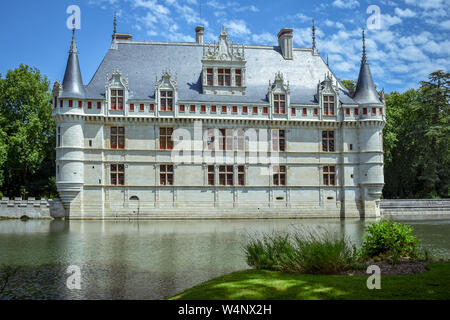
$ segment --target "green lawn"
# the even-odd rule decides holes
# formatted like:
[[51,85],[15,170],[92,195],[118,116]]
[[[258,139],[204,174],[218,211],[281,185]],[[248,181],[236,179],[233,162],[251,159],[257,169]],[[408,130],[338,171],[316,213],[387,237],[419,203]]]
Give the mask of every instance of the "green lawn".
[[236,272],[211,280],[189,289],[171,298],[173,300],[233,300],[237,299],[274,300],[280,299],[284,300],[297,299],[315,300],[320,299],[353,299],[362,300],[385,299],[392,300],[403,299],[450,299],[450,263],[429,264],[429,272],[405,276],[381,276],[381,290],[368,290],[366,284],[367,276],[312,275],[300,274],[288,274],[280,272],[260,270],[251,270]]

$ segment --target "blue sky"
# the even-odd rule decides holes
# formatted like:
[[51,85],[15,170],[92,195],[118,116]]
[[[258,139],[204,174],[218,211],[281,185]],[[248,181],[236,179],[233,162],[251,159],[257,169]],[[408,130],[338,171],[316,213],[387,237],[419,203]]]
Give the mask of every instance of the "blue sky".
[[310,1],[288,0],[269,1],[255,0],[240,1],[228,0],[60,0],[9,0],[2,2],[0,14],[0,27],[2,31],[2,39],[0,43],[0,73],[4,75],[7,71],[23,63],[39,68],[52,82],[63,77],[72,32],[66,28],[66,21],[69,16],[65,11],[69,5],[78,5],[81,10],[81,29],[77,31],[77,39],[84,84],[89,82],[110,46],[114,11],[119,13],[118,31],[131,33],[136,40],[162,41],[194,41],[194,27],[200,24],[205,25],[205,41],[211,42],[217,39],[222,24],[228,28],[230,38],[237,43],[277,45],[277,32],[284,27],[294,28],[294,47],[311,47],[311,20],[315,18],[317,30],[317,46],[324,59],[328,53],[331,68],[340,79],[357,79],[361,54],[361,28],[367,28],[367,19],[372,15],[365,12],[371,4],[380,7],[381,28],[367,31],[367,46],[369,61],[376,84],[388,92],[395,90],[400,91],[419,86],[419,80],[425,80],[430,72],[440,69],[449,71],[450,59],[450,11],[447,0],[382,0],[364,1],[350,0]]

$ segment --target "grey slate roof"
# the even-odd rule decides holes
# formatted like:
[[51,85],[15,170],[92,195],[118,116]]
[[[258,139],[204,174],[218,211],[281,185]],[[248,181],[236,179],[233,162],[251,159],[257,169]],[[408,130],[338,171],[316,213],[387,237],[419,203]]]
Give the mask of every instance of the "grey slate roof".
[[85,98],[85,88],[83,84],[79,63],[78,57],[78,53],[75,38],[75,28],[73,31],[73,35],[67,64],[63,81],[63,91],[61,97],[64,98]]
[[376,89],[370,69],[366,53],[365,38],[364,29],[362,33],[363,47],[362,59],[356,90],[353,99],[359,104],[369,104],[382,105],[379,95],[376,90]]
[[[90,82],[86,87],[86,99],[104,99],[105,93],[106,74],[111,75],[114,70],[119,69],[124,77],[128,77],[130,94],[128,99],[154,99],[155,84],[156,78],[160,79],[164,70],[168,69],[172,75],[176,75],[178,86],[178,101],[209,102],[255,103],[268,102],[266,97],[270,80],[273,84],[276,72],[281,71],[284,75],[284,79],[289,81],[291,93],[291,104],[316,104],[314,96],[317,92],[317,84],[325,79],[325,75],[331,71],[319,55],[313,55],[311,49],[293,49],[294,60],[285,60],[280,53],[279,47],[263,46],[246,46],[245,50],[246,62],[246,84],[247,88],[245,96],[233,96],[205,95],[201,93],[201,78],[203,51],[202,45],[191,43],[174,43],[123,41],[118,41],[117,49],[110,49]],[[344,86],[340,83],[340,100],[347,104],[356,104],[349,96]]]

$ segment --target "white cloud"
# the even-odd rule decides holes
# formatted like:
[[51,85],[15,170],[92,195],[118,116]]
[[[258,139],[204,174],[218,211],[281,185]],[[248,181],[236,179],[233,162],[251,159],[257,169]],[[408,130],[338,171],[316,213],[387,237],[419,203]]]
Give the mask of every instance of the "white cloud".
[[416,16],[416,13],[413,11],[407,8],[403,10],[399,8],[395,8],[395,12],[399,17],[404,18],[410,18]]
[[341,8],[347,8],[347,9],[359,7],[359,2],[356,0],[335,0],[332,4],[333,6]]
[[232,36],[242,37],[244,38],[250,34],[251,34],[251,32],[248,28],[245,21],[243,20],[231,20],[226,23],[227,30],[229,35]]
[[252,40],[255,44],[272,45],[277,45],[277,40],[276,35],[268,32],[263,32],[265,33],[257,34],[253,34],[252,36]]

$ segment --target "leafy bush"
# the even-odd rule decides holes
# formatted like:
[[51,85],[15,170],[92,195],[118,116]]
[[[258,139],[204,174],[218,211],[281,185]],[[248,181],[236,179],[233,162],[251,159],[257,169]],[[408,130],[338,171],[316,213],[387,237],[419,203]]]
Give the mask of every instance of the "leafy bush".
[[344,238],[339,238],[328,233],[321,235],[314,233],[301,233],[297,232],[292,235],[282,235],[278,234],[264,235],[262,239],[252,239],[244,248],[248,265],[257,269],[264,269],[295,273],[332,274],[339,273],[346,270],[359,268],[357,249],[353,246]]
[[415,259],[419,257],[419,241],[412,233],[414,229],[410,226],[383,219],[376,223],[372,223],[366,228],[366,232],[362,246],[362,254],[367,257],[370,258],[383,255],[392,255],[394,264],[400,257],[406,257]]

